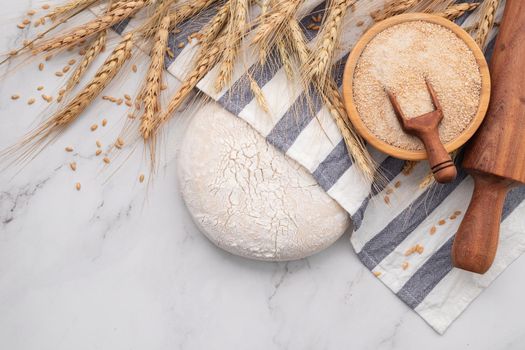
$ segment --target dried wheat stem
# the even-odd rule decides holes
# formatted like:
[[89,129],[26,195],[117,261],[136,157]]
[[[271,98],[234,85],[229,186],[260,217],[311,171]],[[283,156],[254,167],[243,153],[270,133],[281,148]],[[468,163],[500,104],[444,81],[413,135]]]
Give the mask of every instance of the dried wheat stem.
[[[95,76],[74,99],[58,112],[38,126],[37,128],[24,137],[20,143],[9,148],[0,154],[2,156],[18,154],[16,161],[22,161],[25,159],[32,158],[32,153],[39,150],[40,146],[45,145],[52,141],[55,136],[66,127],[72,123],[107,85],[111,81],[121,68],[126,60],[130,57],[133,44],[133,38],[131,34],[127,34],[99,69]],[[69,147],[65,149],[72,152],[72,148]]]
[[219,34],[223,29],[225,25],[228,21],[230,17],[230,5],[228,2],[221,6],[221,7],[216,14],[208,24],[201,30],[202,36],[201,45],[204,46],[208,45],[217,38]]
[[477,31],[475,36],[475,40],[482,49],[486,46],[488,36],[494,25],[495,21],[496,12],[498,7],[500,3],[500,0],[485,0],[482,4],[479,9],[480,13],[480,20]]
[[87,84],[85,88],[74,97],[71,102],[67,105],[51,119],[55,125],[61,125],[68,124],[79,116],[94,99],[104,89],[120,70],[125,62],[131,55],[133,43],[133,38],[132,34],[127,34],[114,50],[99,69],[92,80]]
[[248,73],[248,77],[250,82],[250,89],[254,95],[259,106],[264,112],[269,113],[269,107],[267,101],[261,88],[257,82],[252,76],[252,75]]
[[91,44],[84,55],[69,79],[66,84],[61,97],[59,98],[62,99],[66,95],[78,84],[85,73],[99,54],[104,50],[106,44],[107,38],[107,31],[103,31],[98,33],[96,38]]
[[376,11],[371,13],[371,17],[377,22],[381,21],[385,19],[405,12],[409,10],[421,2],[423,0],[391,0],[386,3],[382,9]]
[[220,61],[223,50],[224,41],[224,37],[222,37],[218,40],[217,40],[214,46],[210,47],[204,52],[200,54],[195,66],[182,83],[179,89],[170,100],[166,109],[156,121],[154,127],[155,131],[163,124],[170,119],[173,113],[177,110],[200,80],[213,68],[216,63]]
[[284,38],[279,38],[276,43],[277,51],[279,55],[280,59],[288,79],[293,79],[294,73],[294,66],[290,51]]
[[164,67],[165,53],[168,42],[170,21],[170,16],[168,15],[162,19],[150,54],[151,58],[150,65],[146,77],[146,82],[140,94],[141,100],[144,106],[144,111],[141,118],[140,132],[144,140],[148,140],[152,134],[155,119],[158,115],[160,108],[160,96],[162,81],[162,75]]
[[170,13],[170,30],[175,29],[178,25],[184,21],[193,17],[203,10],[209,7],[214,4],[218,0],[192,0],[187,2],[175,9]]
[[299,22],[295,18],[290,20],[286,36],[287,45],[291,48],[297,60],[302,67],[305,67],[309,59],[310,55],[310,51],[308,47],[306,38],[303,31],[300,26]]
[[170,9],[177,0],[164,0],[155,2],[156,6],[154,11],[142,24],[136,31],[141,34],[144,39],[148,39],[153,37],[157,35],[158,29],[160,23],[167,14],[169,14]]
[[328,110],[334,119],[335,122],[343,137],[349,154],[364,176],[368,181],[373,181],[376,175],[376,166],[364,143],[355,130],[350,122],[341,96],[334,81],[329,80],[322,96]]
[[11,59],[10,58],[17,56],[21,53],[27,51],[25,50],[33,48],[35,43],[42,40],[45,36],[60,26],[86,9],[88,7],[78,7],[74,12],[70,13],[59,21],[48,28],[44,31],[39,33],[32,39],[26,42],[19,48],[12,51],[9,56],[4,59],[0,62],[0,66]]
[[260,17],[260,23],[257,28],[253,40],[253,44],[257,45],[265,51],[269,48],[273,46],[282,34],[283,30],[287,27],[289,20],[293,18],[297,11],[303,0],[281,0],[274,3],[272,3],[272,7]]
[[54,21],[60,16],[64,15],[80,7],[88,7],[92,5],[99,0],[72,0],[64,4],[55,7],[51,10],[43,17],[44,19],[48,18]]
[[104,15],[77,27],[63,34],[48,40],[41,43],[33,49],[33,53],[35,54],[46,51],[51,51],[69,46],[78,43],[80,40],[85,39],[110,27],[118,23],[134,14],[139,10],[150,4],[154,0],[139,0],[135,1],[120,1],[114,4],[113,9]]
[[452,21],[460,17],[467,12],[471,11],[475,9],[479,6],[479,3],[460,3],[458,4],[454,4],[448,7],[442,12],[436,13],[436,15],[438,15],[448,19]]
[[317,46],[312,52],[308,71],[319,79],[323,80],[329,75],[336,46],[339,40],[343,19],[349,7],[355,4],[356,0],[332,0],[325,19],[317,44]]
[[225,35],[226,37],[224,52],[222,56],[222,61],[220,65],[219,70],[215,84],[216,91],[219,92],[230,82],[233,74],[234,64],[240,49],[240,44],[246,33],[248,25],[247,23],[248,9],[249,4],[248,0],[230,0],[229,4],[230,6],[230,18]]

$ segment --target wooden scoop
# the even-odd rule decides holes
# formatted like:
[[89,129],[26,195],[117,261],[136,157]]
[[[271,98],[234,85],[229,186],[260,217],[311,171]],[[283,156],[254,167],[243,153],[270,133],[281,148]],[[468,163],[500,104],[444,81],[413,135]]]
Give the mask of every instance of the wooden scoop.
[[457,171],[454,163],[441,141],[439,135],[438,127],[443,117],[443,113],[439,101],[435,92],[430,83],[426,81],[427,88],[430,94],[435,110],[426,114],[416,117],[410,118],[406,118],[394,94],[388,91],[387,93],[403,130],[408,134],[418,137],[424,144],[427,154],[429,163],[435,179],[438,183],[447,183],[453,181],[456,177]]
[[463,165],[474,178],[475,186],[474,193],[469,207],[456,235],[452,250],[452,259],[456,267],[481,274],[485,273],[493,263],[497,250],[501,217],[507,191],[512,187],[525,183],[525,12],[525,0],[507,0],[504,14],[491,63],[492,83],[493,89],[488,113],[484,122],[466,151]]

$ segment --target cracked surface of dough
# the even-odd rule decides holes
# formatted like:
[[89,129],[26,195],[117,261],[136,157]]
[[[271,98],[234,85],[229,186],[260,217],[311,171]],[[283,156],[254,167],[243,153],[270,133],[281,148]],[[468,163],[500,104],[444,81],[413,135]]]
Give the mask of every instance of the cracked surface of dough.
[[335,201],[326,194],[307,170],[278,151],[244,121],[226,111],[214,102],[203,107],[193,116],[184,138],[178,158],[178,176],[183,197],[194,220],[206,236],[219,247],[234,254],[254,259],[276,261],[300,259],[315,253],[329,246],[343,234],[350,224],[349,216]]

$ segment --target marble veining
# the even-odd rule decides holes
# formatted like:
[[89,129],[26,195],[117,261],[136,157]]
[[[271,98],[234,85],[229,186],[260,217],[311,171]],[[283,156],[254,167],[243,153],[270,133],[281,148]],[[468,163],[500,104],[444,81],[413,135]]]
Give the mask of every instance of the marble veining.
[[[120,130],[123,111],[98,102],[69,130],[18,173],[10,168],[0,174],[0,348],[21,350],[98,349],[381,349],[524,349],[525,343],[523,293],[525,289],[525,258],[520,258],[477,299],[444,336],[439,336],[362,266],[352,250],[347,235],[326,250],[307,259],[286,263],[269,263],[249,261],[221,251],[204,238],[191,220],[178,193],[175,160],[178,134],[184,129],[184,122],[170,124],[159,172],[152,181],[140,185],[136,177],[148,167],[139,151],[134,153],[117,172],[104,167],[93,154],[97,137],[107,145]],[[0,149],[10,146],[46,115],[43,100],[27,107],[25,100],[32,95],[37,97],[36,86],[42,84],[48,92],[56,91],[60,81],[51,73],[68,58],[58,58],[40,75],[34,61],[19,67],[0,81]],[[33,0],[9,1],[3,0],[0,43],[4,49],[21,42],[26,34],[15,27],[27,10],[45,2]],[[108,91],[115,94],[131,91],[140,81],[129,74],[127,79],[111,84]],[[105,116],[109,121],[108,128],[89,133],[89,125]],[[74,159],[78,164],[77,172],[70,171],[68,163]],[[63,151],[70,143],[76,148],[72,155]],[[15,103],[9,97],[17,92],[23,97]],[[82,182],[82,191],[73,189],[76,182]],[[178,84],[171,78],[170,89]]]

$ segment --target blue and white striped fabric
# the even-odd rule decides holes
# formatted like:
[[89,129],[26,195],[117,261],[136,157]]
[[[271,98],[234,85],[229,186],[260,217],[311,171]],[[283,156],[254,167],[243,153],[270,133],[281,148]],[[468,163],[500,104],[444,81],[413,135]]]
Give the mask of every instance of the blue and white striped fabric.
[[[461,169],[455,183],[420,188],[420,183],[428,172],[428,165],[421,161],[408,175],[402,172],[404,162],[370,150],[389,180],[387,185],[370,184],[362,178],[348,156],[341,136],[330,115],[319,100],[303,92],[300,84],[289,81],[278,62],[262,68],[255,66],[256,57],[247,45],[242,52],[244,56],[236,66],[233,85],[217,94],[213,86],[215,75],[213,70],[197,87],[233,114],[243,119],[264,136],[269,143],[308,169],[326,192],[348,211],[354,220],[354,231],[351,242],[361,261],[402,300],[430,324],[437,332],[442,333],[479,294],[515,259],[525,250],[525,236],[522,231],[525,226],[525,186],[510,192],[505,206],[501,231],[501,243],[496,260],[491,270],[483,277],[452,268],[450,253],[453,237],[468,205],[473,188],[472,180]],[[347,15],[340,62],[344,63],[346,56],[365,28],[371,24],[370,10],[381,7],[385,0],[367,1],[367,6],[358,6],[356,11]],[[169,60],[168,71],[178,78],[183,80],[195,49],[190,44],[182,49],[177,45],[206,22],[204,18],[184,25],[181,32],[171,37],[171,46],[177,57]],[[271,111],[266,114],[257,103],[249,87],[249,74],[262,87]],[[309,11],[323,11],[323,3],[318,0],[309,2]],[[424,248],[422,253],[405,256],[405,251],[418,244]],[[308,39],[314,39],[316,32],[304,29]],[[468,15],[459,20],[465,26],[469,26]],[[343,64],[338,64],[337,73],[341,79]],[[364,22],[359,28],[352,23]],[[492,46],[495,34],[491,33]],[[302,24],[308,24],[308,16]]]

